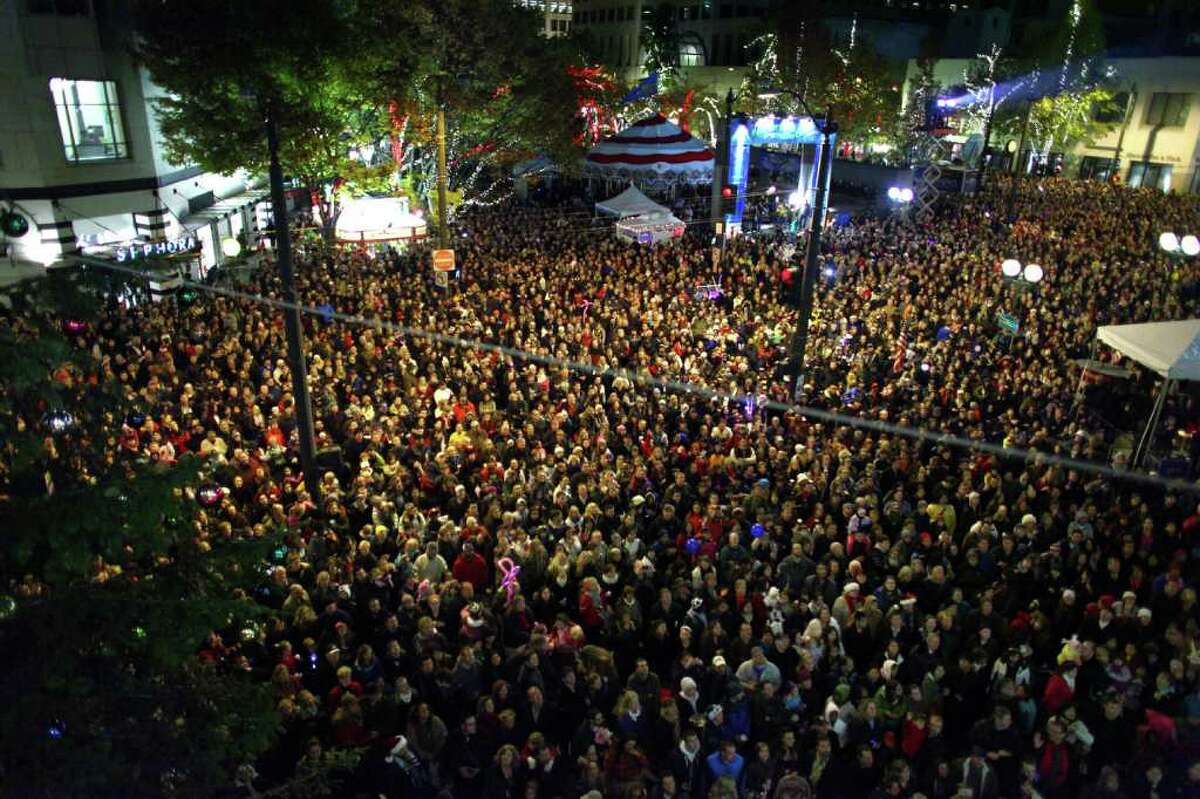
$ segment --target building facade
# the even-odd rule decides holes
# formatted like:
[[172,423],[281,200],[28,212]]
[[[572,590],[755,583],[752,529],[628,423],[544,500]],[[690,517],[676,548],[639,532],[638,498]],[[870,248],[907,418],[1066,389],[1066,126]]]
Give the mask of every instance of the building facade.
[[104,251],[137,243],[196,242],[196,267],[212,266],[222,261],[220,241],[262,228],[268,211],[261,192],[249,176],[219,176],[187,164],[173,164],[164,149],[153,103],[162,93],[130,59],[128,45],[129,20],[121,15],[124,5],[110,0],[11,0],[0,5],[0,115],[0,208],[13,210],[29,219],[31,231],[18,239],[0,239],[0,254],[27,264],[53,265],[76,251]]
[[[1154,58],[1111,58],[1105,62],[1113,69],[1118,102],[1124,108],[1107,134],[1090,143],[1080,143],[1074,146],[1068,169],[1076,176],[1092,179],[1108,179],[1114,174],[1130,186],[1154,186],[1165,191],[1200,193],[1200,57],[1165,56]],[[934,77],[943,88],[963,84],[965,72],[973,62],[969,59],[940,59],[934,65]],[[909,62],[903,96],[906,100],[919,70],[915,60]],[[992,139],[992,147],[1005,145]]]
[[521,7],[531,9],[541,13],[543,20],[542,34],[549,38],[566,36],[570,32],[573,20],[573,9],[571,0],[514,0],[514,4]]
[[644,26],[658,16],[666,18],[674,28],[679,46],[678,62],[681,75],[689,84],[702,85],[717,93],[739,86],[751,55],[753,41],[764,32],[769,11],[778,4],[772,0],[741,0],[737,2],[722,0],[574,0],[574,24],[591,37],[603,62],[629,83],[645,75]]

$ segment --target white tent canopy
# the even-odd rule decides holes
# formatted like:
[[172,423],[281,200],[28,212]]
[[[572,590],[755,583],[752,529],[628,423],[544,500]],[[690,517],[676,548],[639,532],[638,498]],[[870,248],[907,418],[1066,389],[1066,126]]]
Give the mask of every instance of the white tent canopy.
[[611,198],[596,204],[596,211],[624,218],[632,216],[658,214],[670,214],[669,210],[665,207],[656,203],[631,184],[626,190]]
[[1101,342],[1154,371],[1168,380],[1200,380],[1200,319],[1178,321],[1102,326],[1098,328],[1097,337]]

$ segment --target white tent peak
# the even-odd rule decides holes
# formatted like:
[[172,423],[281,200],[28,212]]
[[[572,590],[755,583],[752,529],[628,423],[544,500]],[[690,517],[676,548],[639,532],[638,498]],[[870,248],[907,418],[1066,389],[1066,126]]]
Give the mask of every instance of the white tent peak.
[[1100,341],[1150,369],[1169,380],[1200,380],[1200,319],[1104,326],[1098,328],[1097,337]]
[[597,211],[623,218],[633,216],[657,214],[671,214],[667,208],[655,202],[634,186],[631,185],[619,194],[609,199],[596,204]]

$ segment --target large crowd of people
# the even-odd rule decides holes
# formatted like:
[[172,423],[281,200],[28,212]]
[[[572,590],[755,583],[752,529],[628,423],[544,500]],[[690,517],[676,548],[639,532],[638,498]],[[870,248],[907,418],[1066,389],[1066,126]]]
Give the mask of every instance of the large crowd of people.
[[[446,290],[436,287],[426,256],[309,247],[297,257],[300,300],[376,323],[306,315],[307,356],[320,469],[319,496],[301,478],[283,323],[275,308],[245,298],[206,294],[180,312],[171,301],[114,312],[77,336],[143,408],[104,452],[62,461],[60,481],[130,458],[170,463],[188,453],[207,455],[220,500],[196,511],[200,537],[284,535],[288,545],[254,598],[273,610],[256,641],[218,629],[198,654],[224,668],[249,668],[276,691],[282,731],[272,752],[239,771],[246,795],[323,764],[336,749],[362,752],[344,795],[635,799],[909,797],[1169,799],[1200,796],[1200,516],[1195,495],[1069,467],[1027,451],[1123,467],[1110,424],[1134,426],[1154,381],[1143,374],[1128,387],[1083,381],[1072,360],[1090,356],[1098,324],[1195,317],[1198,268],[1157,250],[1161,230],[1200,230],[1197,198],[1056,179],[1011,183],[997,177],[984,193],[951,202],[932,220],[858,219],[827,234],[801,399],[814,408],[1011,447],[1011,456],[813,419],[774,404],[792,399],[783,364],[797,311],[782,301],[778,277],[789,255],[784,241],[736,238],[721,262],[700,224],[678,243],[652,248],[622,243],[584,214],[513,205],[462,213],[454,234],[462,275]],[[1198,416],[1191,394],[1171,396],[1159,441],[1188,449]],[[1045,280],[1024,289],[1000,274],[1003,258],[1043,265]],[[502,345],[512,355],[406,334],[409,328]],[[276,272],[263,268],[244,291],[280,297]],[[1016,336],[996,326],[1000,311],[1020,320]],[[679,390],[681,381],[716,391],[716,397]]]

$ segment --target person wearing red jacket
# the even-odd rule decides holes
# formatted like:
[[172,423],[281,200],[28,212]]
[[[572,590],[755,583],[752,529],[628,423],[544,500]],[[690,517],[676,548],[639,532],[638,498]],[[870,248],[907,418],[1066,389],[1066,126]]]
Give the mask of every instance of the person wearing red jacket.
[[1052,714],[1057,714],[1060,710],[1073,702],[1075,693],[1076,672],[1077,664],[1073,661],[1068,660],[1063,663],[1058,671],[1049,678],[1046,685],[1043,698],[1046,709]]
[[470,583],[477,592],[482,591],[486,586],[488,578],[488,568],[486,560],[475,551],[474,545],[471,541],[463,542],[461,554],[456,558],[452,567],[453,576],[457,581]]

